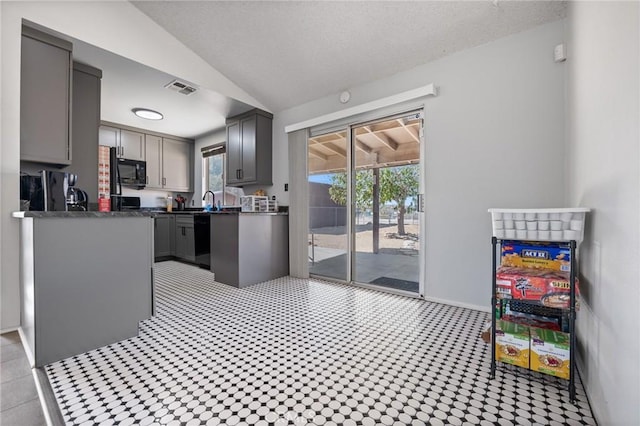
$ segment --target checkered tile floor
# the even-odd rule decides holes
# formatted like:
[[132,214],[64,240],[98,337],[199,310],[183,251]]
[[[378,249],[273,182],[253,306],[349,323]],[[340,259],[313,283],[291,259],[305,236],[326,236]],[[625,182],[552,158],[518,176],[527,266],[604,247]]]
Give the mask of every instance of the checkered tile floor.
[[359,288],[313,280],[283,278],[240,290],[212,281],[210,272],[175,262],[156,263],[157,316],[142,323],[139,336],[49,365],[46,370],[64,418],[68,425],[141,425],[158,424],[181,425],[308,425],[499,424],[595,424],[581,386],[576,406],[568,402],[568,392],[546,378],[505,368],[499,371],[496,380],[489,380],[489,346],[479,339],[480,330],[488,314]]

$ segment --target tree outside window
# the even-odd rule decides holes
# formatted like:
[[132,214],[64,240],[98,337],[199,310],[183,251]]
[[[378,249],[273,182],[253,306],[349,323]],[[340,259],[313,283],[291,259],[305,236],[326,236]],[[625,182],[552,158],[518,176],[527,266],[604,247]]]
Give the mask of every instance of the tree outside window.
[[[379,199],[381,206],[380,210],[387,209],[392,206],[397,213],[398,235],[405,235],[404,216],[407,211],[412,209],[412,204],[419,191],[419,170],[417,165],[407,165],[405,166],[387,167],[379,169],[380,182]],[[362,169],[356,171],[356,186],[354,195],[356,203],[356,208],[365,210],[373,208],[373,189],[374,181],[372,169]],[[339,205],[346,205],[346,172],[340,172],[332,175],[332,185],[329,189],[330,198]]]
[[203,170],[207,172],[204,174],[203,185],[204,191],[211,190],[215,195],[216,204],[219,200],[222,205],[240,205],[240,196],[245,195],[241,188],[227,187],[225,179],[226,177],[226,154],[222,153],[203,158]]

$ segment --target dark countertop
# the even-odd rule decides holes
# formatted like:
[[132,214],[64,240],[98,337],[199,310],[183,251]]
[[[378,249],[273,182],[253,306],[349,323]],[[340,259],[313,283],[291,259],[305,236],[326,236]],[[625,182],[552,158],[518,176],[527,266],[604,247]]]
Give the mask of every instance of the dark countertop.
[[242,215],[240,216],[251,215],[255,216],[258,215],[268,216],[283,215],[288,215],[288,212],[251,212],[229,211],[224,211],[206,212],[202,210],[197,211],[174,211],[170,212],[162,211],[155,211],[151,212],[153,216],[162,215]]
[[116,211],[110,212],[88,211],[23,211],[13,212],[12,215],[15,218],[101,218],[114,217],[118,218],[127,217],[153,217],[154,213],[142,210],[133,210],[131,211]]
[[260,215],[265,216],[288,215],[288,212],[244,212],[234,211],[206,212],[202,210],[194,211],[176,211],[168,212],[161,210],[144,210],[116,211],[109,212],[89,211],[18,211],[12,213],[12,217],[17,218],[100,218],[115,217],[119,218],[126,217],[155,217],[161,215],[239,215],[243,216],[248,215]]

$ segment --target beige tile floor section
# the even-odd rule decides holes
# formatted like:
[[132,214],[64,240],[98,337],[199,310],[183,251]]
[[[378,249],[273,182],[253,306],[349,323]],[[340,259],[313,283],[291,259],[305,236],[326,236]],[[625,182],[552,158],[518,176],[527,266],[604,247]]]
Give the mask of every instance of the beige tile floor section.
[[0,335],[0,425],[25,426],[42,426],[46,424],[38,396],[33,375],[31,370],[18,333],[14,331]]

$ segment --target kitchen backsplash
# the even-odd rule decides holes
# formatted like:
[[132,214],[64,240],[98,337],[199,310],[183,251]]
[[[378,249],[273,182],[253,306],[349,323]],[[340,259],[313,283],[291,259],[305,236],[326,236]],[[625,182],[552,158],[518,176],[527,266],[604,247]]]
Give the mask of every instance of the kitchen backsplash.
[[[175,197],[179,194],[187,199],[186,206],[191,207],[191,201],[193,197],[192,193],[177,193],[162,191],[145,189],[143,190],[137,190],[130,188],[123,187],[122,189],[123,195],[140,197],[142,207],[166,207],[167,197],[172,197],[175,201]],[[201,206],[201,202],[196,197],[193,204],[197,207]]]

